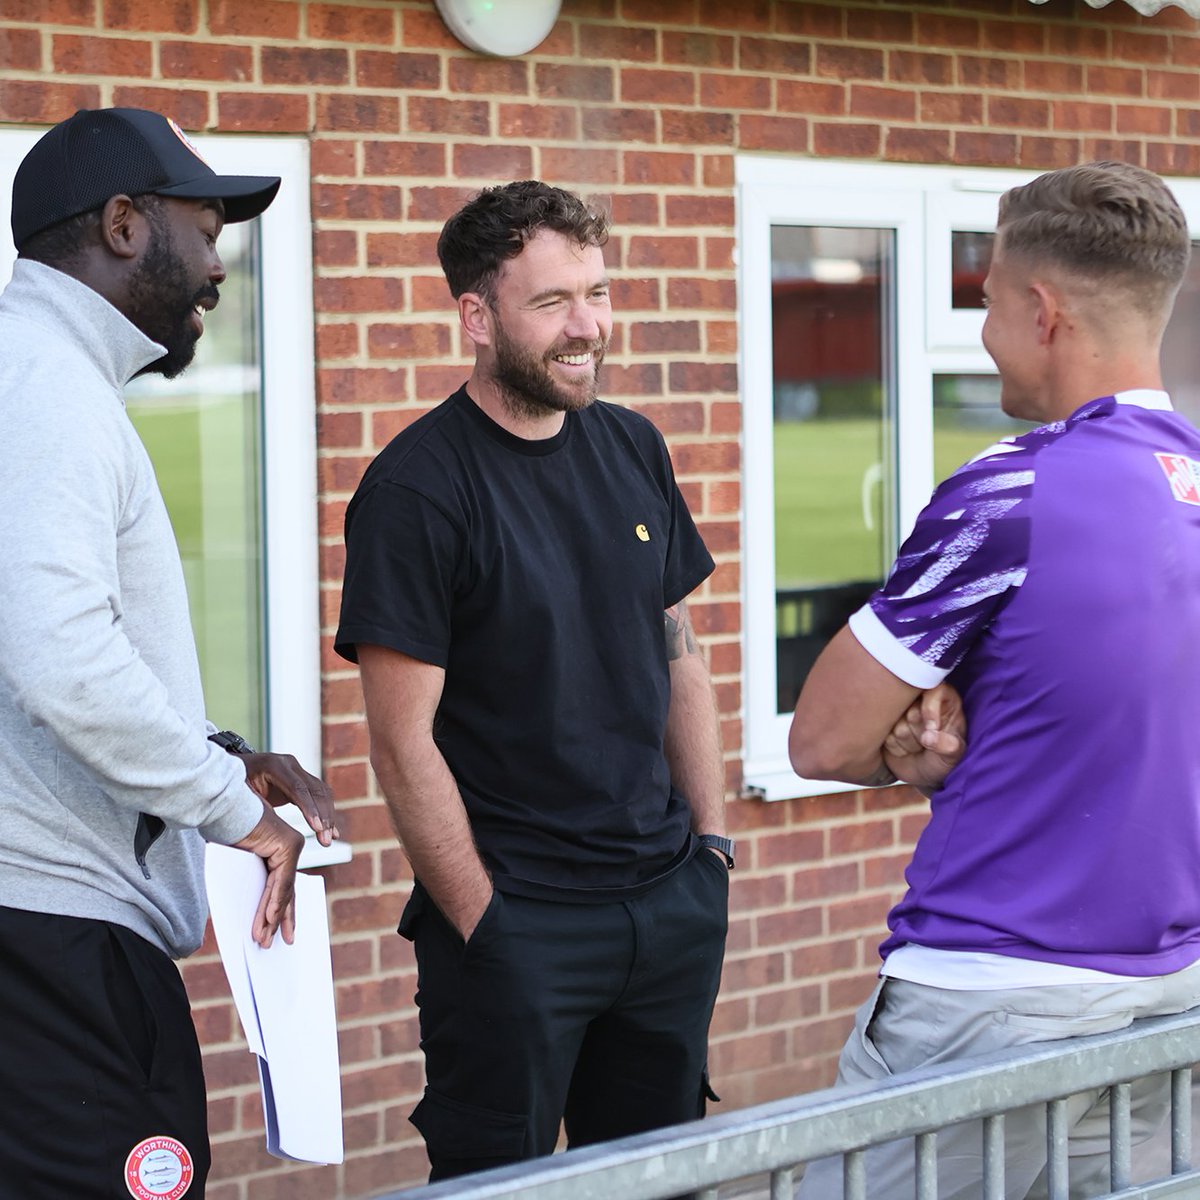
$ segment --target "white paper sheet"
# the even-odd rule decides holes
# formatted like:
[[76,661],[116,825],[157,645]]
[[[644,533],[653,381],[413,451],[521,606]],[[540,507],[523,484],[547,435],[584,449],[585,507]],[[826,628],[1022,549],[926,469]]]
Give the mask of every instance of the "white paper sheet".
[[276,1156],[320,1163],[340,1163],[343,1159],[340,1076],[328,925],[323,879],[299,873],[296,882],[296,937],[291,947],[278,934],[268,951],[255,944],[250,931],[266,875],[262,860],[246,852],[211,844],[207,848],[206,871],[210,909],[218,947],[249,1048],[258,1056],[268,1151]]

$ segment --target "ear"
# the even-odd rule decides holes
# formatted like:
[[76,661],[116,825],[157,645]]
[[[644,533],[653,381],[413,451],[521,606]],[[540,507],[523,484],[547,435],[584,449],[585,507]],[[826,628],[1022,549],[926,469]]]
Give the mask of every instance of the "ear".
[[458,300],[458,308],[461,326],[477,348],[491,346],[493,339],[493,315],[490,307],[480,294],[474,293],[463,293]]
[[1048,346],[1061,333],[1068,321],[1061,299],[1055,288],[1041,281],[1033,281],[1029,287],[1030,296],[1034,309],[1039,345]]
[[129,259],[138,257],[148,244],[150,231],[146,218],[134,207],[132,199],[126,195],[120,194],[109,199],[101,210],[100,237],[106,248],[117,257]]

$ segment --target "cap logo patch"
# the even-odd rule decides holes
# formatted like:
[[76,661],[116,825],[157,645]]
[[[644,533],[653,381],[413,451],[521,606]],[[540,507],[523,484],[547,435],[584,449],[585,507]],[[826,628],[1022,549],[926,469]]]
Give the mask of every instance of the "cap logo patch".
[[209,165],[193,143],[175,121],[168,117],[167,122],[172,131],[190,152],[206,166]]
[[1193,505],[1200,505],[1200,463],[1182,455],[1156,452],[1155,456],[1167,477],[1174,499],[1180,502]]
[[194,1177],[194,1165],[190,1151],[178,1140],[165,1134],[144,1139],[135,1146],[127,1158],[124,1171],[125,1184],[130,1194],[138,1200],[180,1200],[190,1188]]

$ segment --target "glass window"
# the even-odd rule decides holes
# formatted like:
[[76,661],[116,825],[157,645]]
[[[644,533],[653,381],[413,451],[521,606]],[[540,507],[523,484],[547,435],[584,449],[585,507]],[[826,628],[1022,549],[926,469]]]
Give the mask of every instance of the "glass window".
[[893,484],[891,333],[893,234],[891,230],[778,226],[772,229],[771,242],[777,683],[777,711],[790,714],[812,663],[829,638],[877,587],[893,552],[891,499]]
[[1164,382],[1176,408],[1200,427],[1200,339],[1196,336],[1200,325],[1200,244],[1193,242],[1193,253],[1189,268],[1177,297],[1173,314],[1164,337],[1162,358]]
[[1009,418],[1000,408],[1000,380],[996,374],[935,373],[933,382],[934,483],[939,483],[964,463],[999,440],[1032,429],[1035,423]]
[[952,230],[951,235],[951,305],[953,309],[984,309],[983,282],[989,269],[994,239],[994,233],[957,230]]
[[218,725],[238,730],[256,747],[267,743],[264,612],[264,561],[262,508],[262,399],[257,222],[227,226],[221,236],[220,251],[227,270],[217,309],[207,317],[195,364],[172,381],[151,373],[137,378],[126,388],[127,410],[152,459],[180,548],[209,716]]

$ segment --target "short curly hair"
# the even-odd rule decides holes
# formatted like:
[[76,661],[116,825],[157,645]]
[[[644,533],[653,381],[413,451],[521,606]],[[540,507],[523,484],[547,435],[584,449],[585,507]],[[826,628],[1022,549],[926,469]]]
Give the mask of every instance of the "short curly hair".
[[602,246],[608,241],[609,225],[607,215],[568,191],[532,179],[484,189],[446,222],[437,244],[438,257],[454,299],[468,292],[478,293],[490,302],[494,297],[496,280],[504,262],[519,255],[528,241],[543,229],[561,234],[582,246]]
[[1161,312],[1170,306],[1187,269],[1191,248],[1186,218],[1173,194],[1161,178],[1152,172],[1125,162],[1098,161],[1053,171],[1006,192],[999,202],[998,231],[1005,254],[1054,264],[1075,275],[1125,291],[1138,306],[1150,312]]

